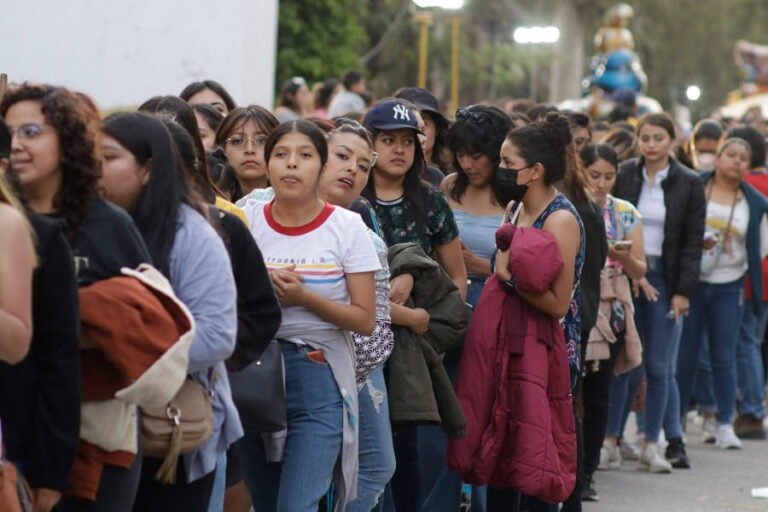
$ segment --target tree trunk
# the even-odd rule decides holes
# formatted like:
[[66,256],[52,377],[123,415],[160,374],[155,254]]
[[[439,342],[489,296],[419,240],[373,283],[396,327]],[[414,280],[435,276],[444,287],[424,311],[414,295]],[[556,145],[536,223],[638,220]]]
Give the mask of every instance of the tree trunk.
[[584,23],[581,10],[577,4],[577,0],[559,0],[556,19],[560,32],[560,38],[557,44],[557,54],[552,63],[549,85],[549,103],[556,103],[566,99],[580,97],[581,89],[581,80],[585,74],[584,63]]

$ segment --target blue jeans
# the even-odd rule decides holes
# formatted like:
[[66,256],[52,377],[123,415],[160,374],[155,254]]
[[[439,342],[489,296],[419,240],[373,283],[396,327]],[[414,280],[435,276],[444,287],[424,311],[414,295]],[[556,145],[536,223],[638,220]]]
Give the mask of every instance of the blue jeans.
[[208,512],[223,512],[224,504],[224,497],[226,490],[227,456],[227,452],[222,452],[218,458],[215,474],[214,484],[208,509]]
[[307,347],[285,342],[282,346],[285,368],[286,400],[288,424],[283,461],[279,463],[267,462],[261,435],[249,434],[236,443],[241,464],[243,476],[252,498],[255,511],[300,512],[317,512],[320,500],[326,493],[332,481],[334,468],[341,452],[343,419],[342,399],[329,365],[311,360],[306,355]]
[[742,415],[752,415],[760,419],[765,413],[764,403],[765,393],[765,374],[760,349],[768,319],[768,306],[762,302],[758,303],[759,311],[755,311],[755,303],[749,300],[746,304],[739,332],[739,336],[737,344],[737,382],[740,396],[739,411]]
[[470,282],[468,286],[467,291],[466,303],[470,304],[474,308],[479,300],[481,294],[487,277],[482,278],[470,277]]
[[677,359],[683,325],[683,320],[676,321],[668,316],[671,298],[668,294],[666,283],[661,272],[659,258],[648,257],[649,270],[645,278],[659,291],[658,301],[649,302],[642,294],[635,302],[635,319],[643,347],[644,364],[647,380],[645,416],[645,440],[656,443],[663,425],[668,438],[682,438],[682,428],[680,420],[680,400],[675,376]]
[[[705,332],[702,338],[702,342],[701,351],[695,377],[695,383],[693,391],[693,396],[700,414],[713,414],[717,412],[716,397],[715,399],[714,388],[708,337]],[[688,404],[683,404],[681,411],[684,414],[688,409]]]
[[708,337],[715,395],[718,410],[716,416],[718,424],[730,424],[733,415],[736,393],[736,346],[744,309],[744,278],[732,282],[721,284],[714,284],[699,282],[691,302],[690,310],[681,342],[677,375],[681,404],[687,405],[691,395],[700,354],[702,338],[706,331]]
[[[421,450],[421,458],[425,496],[423,507],[423,512],[459,510],[463,492],[469,491],[471,498],[471,512],[486,512],[487,486],[468,486],[464,487],[460,473],[448,468],[446,463],[448,440],[441,426],[421,426],[419,430],[419,438]],[[446,365],[446,370],[454,386],[458,373],[458,365]],[[469,302],[469,292],[467,303],[475,305],[477,301]],[[482,289],[482,285],[477,293],[478,297]]]
[[641,382],[644,371],[644,367],[641,365],[627,372],[614,377],[611,384],[607,424],[606,429],[606,436],[617,438],[621,438],[625,429],[627,420],[630,412],[635,394]]
[[346,507],[346,512],[370,512],[377,504],[395,470],[395,458],[388,406],[388,399],[382,367],[373,371],[359,394],[359,465],[357,498]]

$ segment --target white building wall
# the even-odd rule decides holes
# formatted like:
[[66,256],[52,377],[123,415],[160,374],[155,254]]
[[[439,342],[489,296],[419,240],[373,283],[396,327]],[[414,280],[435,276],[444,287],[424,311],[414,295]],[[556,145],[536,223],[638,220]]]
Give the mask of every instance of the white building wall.
[[239,104],[257,103],[271,109],[273,100],[277,29],[278,0],[3,0],[0,4],[0,72],[8,73],[10,82],[29,80],[64,85],[91,95],[103,109],[137,105],[152,96],[160,94],[177,94],[191,81],[210,78],[221,82]]

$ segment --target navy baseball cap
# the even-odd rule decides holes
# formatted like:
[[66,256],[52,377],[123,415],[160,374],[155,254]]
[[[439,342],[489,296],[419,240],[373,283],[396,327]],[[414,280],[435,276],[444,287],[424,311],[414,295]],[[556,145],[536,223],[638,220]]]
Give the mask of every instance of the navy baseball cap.
[[363,123],[366,128],[370,130],[394,130],[406,128],[411,129],[419,133],[424,133],[418,129],[418,125],[416,117],[408,106],[396,100],[385,100],[377,103],[367,112]]

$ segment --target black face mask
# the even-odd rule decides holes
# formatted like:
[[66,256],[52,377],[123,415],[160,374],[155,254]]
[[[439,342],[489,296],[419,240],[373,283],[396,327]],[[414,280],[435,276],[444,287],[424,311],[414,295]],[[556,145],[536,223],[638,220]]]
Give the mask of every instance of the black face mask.
[[516,183],[519,172],[532,166],[531,165],[518,169],[512,169],[501,167],[497,168],[492,180],[491,186],[494,193],[501,206],[506,207],[510,201],[518,202],[523,199],[529,187],[527,184],[521,185]]

